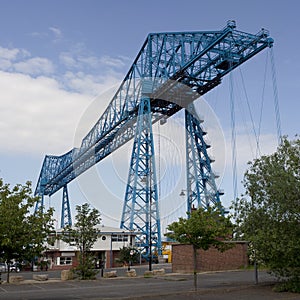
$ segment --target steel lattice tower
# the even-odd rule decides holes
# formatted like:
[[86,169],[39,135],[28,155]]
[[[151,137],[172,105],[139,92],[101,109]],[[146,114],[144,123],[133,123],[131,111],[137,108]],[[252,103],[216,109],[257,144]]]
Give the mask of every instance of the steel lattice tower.
[[186,142],[186,164],[187,186],[187,212],[191,212],[192,209],[198,207],[202,207],[206,208],[210,206],[216,207],[222,212],[224,212],[220,199],[220,195],[224,193],[219,191],[216,185],[215,178],[217,177],[212,170],[211,165],[212,159],[208,156],[207,149],[211,147],[206,142],[204,138],[206,132],[202,130],[201,123],[202,121],[196,115],[192,105],[190,105],[189,110],[185,111]]
[[153,136],[152,129],[152,123],[150,101],[149,97],[144,97],[141,101],[138,114],[136,132],[134,140],[130,166],[121,222],[121,228],[141,233],[137,237],[137,243],[147,257],[152,253],[152,247],[161,253],[161,240],[160,221],[158,199],[157,183],[155,161]]
[[62,206],[61,211],[62,211],[61,218],[61,228],[63,228],[68,225],[71,226],[72,226],[72,221],[71,214],[70,203],[68,193],[67,185],[66,184],[63,188]]

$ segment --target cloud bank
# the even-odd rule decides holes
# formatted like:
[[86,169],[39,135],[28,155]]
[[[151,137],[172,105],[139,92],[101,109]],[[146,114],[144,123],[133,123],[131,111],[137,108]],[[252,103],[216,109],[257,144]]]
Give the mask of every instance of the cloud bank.
[[[32,56],[29,50],[14,48],[0,47],[0,87],[1,91],[0,110],[0,153],[22,153],[29,154],[43,153],[59,155],[70,150],[73,145],[74,134],[81,116],[95,95],[105,90],[120,81],[120,74],[115,71],[125,64],[120,58],[111,58],[106,56],[98,58],[89,54],[84,55],[84,50],[78,51],[74,54],[68,53],[61,53],[58,64],[46,57]],[[56,38],[62,37],[61,31],[54,27],[50,29]],[[96,74],[100,65],[107,66],[106,73]]]

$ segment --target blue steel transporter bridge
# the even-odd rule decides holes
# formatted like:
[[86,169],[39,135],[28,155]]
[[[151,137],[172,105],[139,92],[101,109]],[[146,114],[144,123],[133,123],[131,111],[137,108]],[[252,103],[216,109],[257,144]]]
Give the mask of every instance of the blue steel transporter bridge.
[[180,110],[185,109],[186,144],[187,212],[193,207],[215,206],[223,210],[220,200],[221,193],[217,188],[211,166],[212,161],[207,152],[208,147],[203,138],[205,134],[201,126],[201,122],[194,113],[193,101],[218,86],[225,75],[267,47],[271,47],[274,44],[267,31],[263,29],[255,35],[236,30],[235,21],[229,21],[226,27],[218,31],[155,33],[149,34],[125,77],[105,111],[93,127],[83,139],[79,148],[75,148],[61,156],[46,155],[36,187],[35,194],[40,196],[35,209],[43,209],[45,195],[52,195],[63,187],[63,195],[61,217],[61,227],[72,224],[67,184],[130,140],[134,139],[124,203],[120,227],[139,233],[136,243],[141,247],[141,251],[149,255],[153,249],[161,250],[161,239],[158,194],[152,128],[152,124],[160,120],[162,122]]

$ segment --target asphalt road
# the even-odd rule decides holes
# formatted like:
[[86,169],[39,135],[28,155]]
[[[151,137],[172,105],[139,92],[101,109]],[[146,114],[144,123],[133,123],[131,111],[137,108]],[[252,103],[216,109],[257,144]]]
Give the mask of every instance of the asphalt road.
[[265,272],[260,272],[259,277],[259,284],[255,286],[254,281],[253,271],[233,271],[228,272],[202,273],[198,274],[198,290],[194,292],[193,283],[193,276],[185,274],[174,274],[170,273],[160,277],[148,278],[139,277],[133,278],[119,277],[111,279],[106,279],[102,278],[92,281],[67,281],[63,282],[56,279],[50,279],[46,282],[38,282],[26,281],[20,284],[4,284],[0,285],[0,299],[25,300],[43,299],[44,300],[53,299],[57,300],[70,299],[74,300],[79,299],[131,299],[156,300],[160,299],[173,300],[199,299],[210,300],[224,300],[231,299],[245,300],[262,299],[266,300],[293,299],[300,299],[300,294],[284,293],[276,293],[271,290],[275,280]]

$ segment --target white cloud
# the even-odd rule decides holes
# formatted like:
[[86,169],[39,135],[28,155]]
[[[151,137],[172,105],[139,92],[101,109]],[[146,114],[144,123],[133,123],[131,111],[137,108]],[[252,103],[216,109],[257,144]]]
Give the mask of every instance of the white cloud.
[[35,76],[40,75],[45,75],[52,74],[55,70],[54,64],[48,59],[43,57],[38,57],[28,58],[31,56],[30,52],[24,49],[12,48],[12,49],[0,47],[0,70],[8,71],[13,72],[19,72]]
[[[275,151],[277,146],[277,138],[275,134],[261,134],[259,144],[260,150],[261,151],[257,152],[255,136],[241,133],[239,135],[237,132],[236,139],[236,145],[237,151],[236,160],[238,169],[243,170],[246,168],[248,162],[253,160],[253,159],[257,158],[261,155],[267,155]],[[226,142],[227,152],[227,162],[228,166],[232,164],[232,149],[231,140],[229,132],[227,132],[226,135],[228,138],[226,139],[227,143]]]
[[74,52],[64,52],[60,54],[60,60],[67,68],[72,69],[78,69],[83,70],[88,68],[91,72],[91,69],[97,69],[105,67],[106,70],[115,69],[120,69],[126,66],[129,59],[123,56],[113,57],[106,55],[101,57],[97,57],[93,55],[88,55],[86,50],[79,46],[74,48]]
[[77,59],[80,64],[80,65],[85,66],[91,67],[92,68],[96,68],[100,66],[101,59],[98,58],[94,56],[79,56]]
[[[62,66],[55,66],[52,61],[44,57],[32,57],[28,51],[23,49],[0,47],[0,87],[1,91],[0,112],[0,153],[44,153],[58,155],[65,153],[74,146],[74,135],[81,116],[91,100],[91,96],[94,96],[106,90],[120,81],[121,75],[114,72],[112,65],[103,71],[101,76],[93,74],[92,70],[96,71],[101,63],[108,60],[91,55],[85,55],[84,49],[80,48],[75,56],[67,52],[60,54],[60,60],[70,71],[57,72]],[[62,35],[58,28],[52,27],[50,29],[58,39]],[[111,99],[106,99],[105,107]]]
[[61,154],[68,151],[72,148],[74,132],[78,121],[82,113],[89,102],[89,97],[75,93],[67,92],[59,88],[59,84],[54,80],[46,77],[31,78],[29,75],[0,72],[0,85],[2,101],[0,101],[0,152],[5,153],[44,153]]
[[119,58],[116,58],[112,57],[105,55],[107,56],[103,56],[100,60],[101,64],[117,68],[123,67],[125,65],[123,59]]
[[59,28],[55,27],[49,27],[49,30],[54,34],[55,38],[55,40],[57,40],[61,39],[63,35],[62,36],[62,32]]
[[68,88],[77,92],[90,95],[95,96],[104,91],[108,88],[120,82],[117,76],[110,75],[108,74],[104,77],[87,74],[83,72],[66,72],[63,78],[64,82],[64,85]]
[[[0,59],[0,85],[2,101],[0,101],[0,137],[1,141],[0,148],[0,153],[43,153],[59,155],[68,151],[74,146],[74,135],[81,116],[90,102],[92,96],[106,90],[120,80],[112,73],[107,76],[96,76],[83,72],[68,72],[63,75],[55,73],[55,67],[51,61],[45,58],[37,57],[25,59],[26,51],[7,51],[2,49],[2,56],[10,59]],[[107,98],[104,107],[111,100]],[[102,112],[99,111],[98,118]]]
[[0,69],[3,70],[7,70],[11,68],[12,64],[9,60],[0,58]]
[[20,50],[15,48],[13,49],[11,49],[0,47],[0,57],[3,59],[11,60],[15,60],[20,52]]
[[34,57],[36,58],[31,58],[27,60],[19,62],[14,64],[14,69],[19,72],[21,72],[27,74],[34,75],[49,74],[53,73],[55,68],[54,67],[53,63],[49,60],[45,58],[39,57]]
[[59,58],[61,62],[62,63],[68,68],[75,68],[77,66],[77,62],[76,59],[74,59],[72,55],[69,54],[71,53],[64,52],[60,54]]
[[95,96],[104,91],[109,87],[119,83],[123,78],[125,71],[121,73],[120,69],[126,66],[126,57],[108,57],[110,56],[97,57],[93,55],[89,55],[82,45],[76,45],[71,52],[63,52],[59,55],[59,59],[63,66],[65,66],[67,70],[62,77],[62,82],[65,87],[74,91]]
[[7,61],[9,64],[13,62],[18,60],[23,59],[30,56],[30,52],[24,49],[13,48],[11,49],[3,47],[0,46],[0,59],[3,61]]
[[[237,153],[236,157],[237,177],[236,179],[238,196],[245,191],[242,184],[243,177],[245,172],[248,168],[248,162],[260,157],[260,155],[268,155],[272,153],[276,150],[277,144],[277,138],[275,134],[260,134],[260,154],[256,155],[256,141],[254,135],[249,136],[249,135],[242,133],[244,131],[240,128],[237,128],[236,143]],[[225,207],[230,207],[231,202],[234,198],[233,191],[233,182],[234,178],[233,176],[232,155],[231,134],[230,130],[225,132],[226,142],[226,161],[225,168],[221,174],[220,172],[221,178],[217,181],[220,182],[220,187],[225,190],[225,195],[221,199]],[[216,158],[220,156],[219,149],[215,147],[214,150]],[[214,167],[219,165],[218,159],[216,159],[216,163],[212,166]]]

